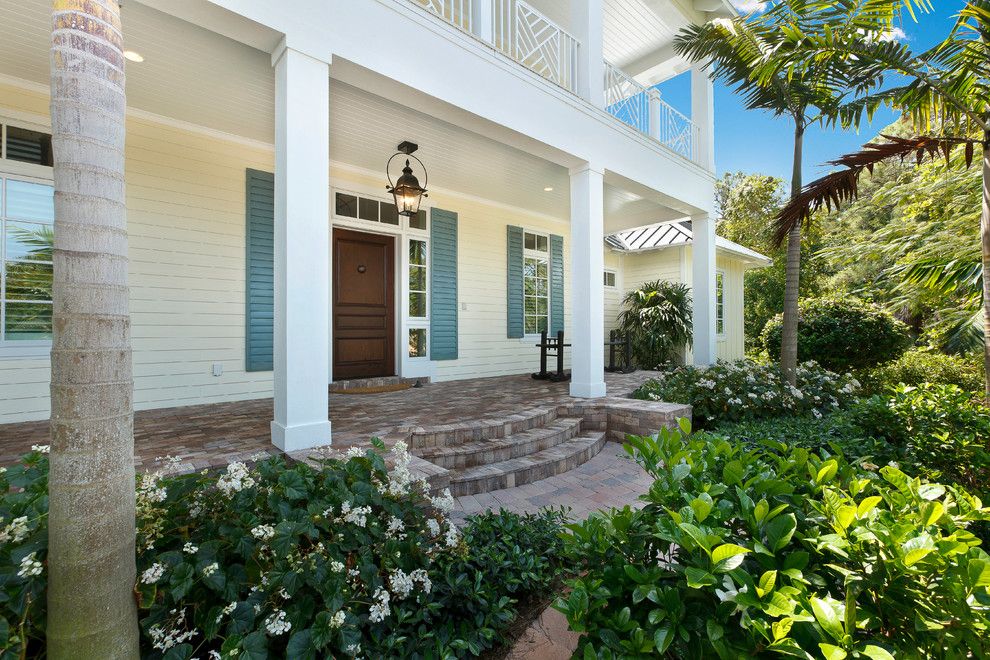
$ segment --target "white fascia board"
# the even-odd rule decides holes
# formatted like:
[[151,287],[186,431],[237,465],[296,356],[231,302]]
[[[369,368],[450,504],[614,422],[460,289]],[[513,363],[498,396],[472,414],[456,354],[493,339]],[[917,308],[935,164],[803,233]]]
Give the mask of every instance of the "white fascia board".
[[[392,82],[391,99],[428,112],[442,120],[462,126],[570,168],[588,161],[605,170],[610,184],[613,176],[651,190],[658,202],[681,207],[686,214],[709,211],[712,205],[714,174],[680,156],[584,100],[556,86],[486,44],[407,1],[389,0],[294,0],[292,12],[269,0],[209,0],[210,2],[284,34],[287,46],[319,58],[342,59]],[[432,107],[424,108],[417,99],[433,98]],[[192,4],[208,0],[185,0]]]

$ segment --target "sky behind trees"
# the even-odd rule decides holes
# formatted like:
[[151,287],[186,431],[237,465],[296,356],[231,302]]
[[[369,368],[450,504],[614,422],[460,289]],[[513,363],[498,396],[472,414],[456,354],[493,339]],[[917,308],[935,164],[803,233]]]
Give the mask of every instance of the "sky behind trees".
[[[769,174],[790,181],[793,139],[791,122],[766,112],[748,111],[744,108],[741,99],[724,86],[716,84],[715,96],[716,163],[718,174],[736,171]],[[872,123],[864,124],[859,131],[827,130],[817,126],[809,128],[805,136],[804,179],[808,181],[827,173],[831,168],[822,165],[827,161],[856,150],[898,117],[894,112],[885,108],[877,112]],[[919,15],[917,24],[905,15],[902,26],[903,37],[914,51],[919,51],[929,47],[947,35],[953,24],[955,15],[965,4],[965,0],[933,0],[934,12]],[[664,99],[686,114],[690,111],[690,81],[686,74],[659,86]],[[737,0],[736,5],[752,4],[752,0]]]

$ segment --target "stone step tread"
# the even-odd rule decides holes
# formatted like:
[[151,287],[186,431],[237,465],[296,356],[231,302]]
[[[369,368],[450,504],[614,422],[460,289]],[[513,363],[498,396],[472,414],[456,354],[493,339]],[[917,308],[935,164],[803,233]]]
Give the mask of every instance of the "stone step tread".
[[572,418],[558,418],[546,426],[538,427],[506,436],[484,440],[469,441],[461,444],[425,449],[417,453],[421,456],[428,459],[439,456],[451,456],[471,454],[511,447],[513,445],[539,441],[550,436],[571,431],[582,424],[583,419],[578,417]]
[[410,447],[424,450],[476,441],[503,437],[553,423],[557,416],[557,406],[531,408],[525,411],[493,415],[474,420],[412,429],[410,437]]
[[598,444],[604,444],[604,433],[600,431],[583,434],[548,449],[524,456],[499,462],[451,471],[451,485],[477,480],[485,479],[505,474],[522,472],[538,466],[551,464],[565,460]]

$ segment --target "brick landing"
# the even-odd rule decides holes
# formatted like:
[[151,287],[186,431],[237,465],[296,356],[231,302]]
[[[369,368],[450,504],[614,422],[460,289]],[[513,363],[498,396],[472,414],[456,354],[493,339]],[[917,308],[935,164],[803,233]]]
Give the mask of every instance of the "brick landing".
[[[335,448],[366,443],[370,437],[402,437],[417,428],[456,425],[465,421],[511,416],[529,408],[556,405],[581,407],[597,402],[609,402],[616,409],[653,405],[661,417],[669,414],[675,407],[620,400],[656,373],[643,371],[630,374],[606,374],[609,396],[606,400],[578,400],[568,396],[568,384],[533,380],[528,375],[484,378],[428,384],[418,388],[375,394],[330,394],[330,412]],[[192,469],[222,466],[234,460],[244,460],[260,452],[277,452],[270,442],[270,424],[273,414],[270,398],[239,402],[190,406],[137,412],[135,416],[136,467],[140,470],[153,469],[157,464],[156,458],[167,455],[176,456]],[[0,425],[0,464],[9,464],[33,445],[49,443],[47,421]],[[613,439],[620,439],[623,429],[635,418],[635,410],[626,415],[610,413]]]

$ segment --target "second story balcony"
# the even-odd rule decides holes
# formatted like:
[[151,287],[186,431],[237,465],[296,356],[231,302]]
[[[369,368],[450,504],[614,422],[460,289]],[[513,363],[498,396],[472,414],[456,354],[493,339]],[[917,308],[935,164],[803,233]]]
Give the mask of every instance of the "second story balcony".
[[[412,2],[567,91],[591,101],[622,122],[705,169],[712,169],[709,137],[712,130],[710,112],[694,113],[706,100],[692,98],[692,109],[682,112],[663,99],[657,85],[691,69],[691,64],[675,56],[670,42],[679,29],[693,21],[706,20],[717,13],[730,11],[723,0],[696,0],[692,2],[630,0],[452,0],[396,0],[400,2]],[[589,15],[599,8],[601,16]]]

